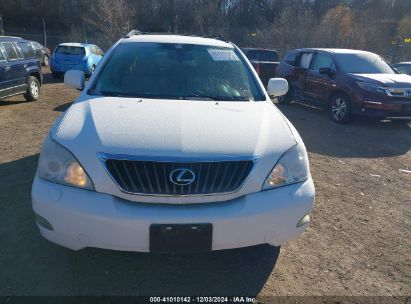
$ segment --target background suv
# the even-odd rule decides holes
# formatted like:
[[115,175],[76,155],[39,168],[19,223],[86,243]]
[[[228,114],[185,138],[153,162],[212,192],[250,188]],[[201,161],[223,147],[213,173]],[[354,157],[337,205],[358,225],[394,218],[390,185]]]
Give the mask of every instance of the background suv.
[[328,109],[330,116],[335,122],[344,123],[349,122],[354,115],[363,115],[376,118],[411,119],[411,76],[398,73],[378,55],[364,51],[341,49],[301,49],[288,52],[277,68],[277,76],[287,79],[290,88],[287,95],[278,100],[284,104],[294,99],[300,100],[322,106]]
[[49,65],[50,53],[51,55],[50,49],[35,41],[30,41],[30,43],[34,50],[35,50],[36,58],[38,58],[42,65],[47,66]]
[[15,95],[23,94],[27,101],[33,101],[38,99],[40,94],[40,87],[42,82],[42,78],[40,62],[35,58],[35,52],[28,41],[22,39],[17,37],[10,37],[0,36],[0,98],[3,98]]
[[58,46],[54,51],[51,57],[50,66],[51,71],[54,78],[58,78],[63,75],[66,71],[71,70],[80,70],[84,72],[86,76],[90,76],[94,71],[97,65],[102,58],[103,54],[102,50],[97,46],[92,44],[72,43],[63,43]]

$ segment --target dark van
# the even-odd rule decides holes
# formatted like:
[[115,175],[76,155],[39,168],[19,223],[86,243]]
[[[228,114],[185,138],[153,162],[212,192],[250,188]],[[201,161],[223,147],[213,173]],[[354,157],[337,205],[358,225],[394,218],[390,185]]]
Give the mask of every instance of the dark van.
[[11,96],[23,94],[25,99],[28,101],[33,101],[38,99],[40,95],[40,89],[42,82],[42,78],[40,62],[36,59],[34,50],[29,42],[21,38],[15,37],[0,36],[0,98],[5,98]]

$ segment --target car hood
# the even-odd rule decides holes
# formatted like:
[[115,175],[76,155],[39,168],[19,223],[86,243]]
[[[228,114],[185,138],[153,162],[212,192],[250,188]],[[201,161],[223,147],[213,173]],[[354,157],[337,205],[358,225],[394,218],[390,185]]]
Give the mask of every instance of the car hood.
[[[109,193],[129,199],[136,200],[128,194],[120,193],[111,180],[109,188],[106,172],[100,169],[105,166],[97,158],[98,153],[128,155],[135,157],[190,158],[214,159],[239,156],[258,160],[256,165],[265,168],[257,174],[256,180],[252,180],[248,192],[261,190],[262,183],[274,165],[284,152],[296,144],[294,137],[286,120],[277,108],[269,102],[217,102],[206,101],[137,99],[131,98],[98,97],[75,102],[68,110],[53,131],[53,139],[69,149],[80,162],[93,180],[97,191]],[[151,201],[153,198],[139,196],[138,201]]]
[[402,88],[407,87],[411,87],[411,76],[404,74],[352,74],[357,80],[375,84],[387,87],[399,88],[402,87]]

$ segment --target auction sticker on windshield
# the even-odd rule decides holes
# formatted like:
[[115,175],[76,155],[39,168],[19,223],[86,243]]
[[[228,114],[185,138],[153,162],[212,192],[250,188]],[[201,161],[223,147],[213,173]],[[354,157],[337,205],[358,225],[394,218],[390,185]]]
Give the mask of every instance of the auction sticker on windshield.
[[233,50],[225,49],[207,49],[208,52],[214,61],[239,61],[239,59],[238,57]]

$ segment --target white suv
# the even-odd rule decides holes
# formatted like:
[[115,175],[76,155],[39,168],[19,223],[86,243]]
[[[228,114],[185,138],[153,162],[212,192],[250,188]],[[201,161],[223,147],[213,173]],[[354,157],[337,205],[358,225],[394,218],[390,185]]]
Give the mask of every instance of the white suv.
[[278,246],[302,233],[309,223],[315,193],[304,144],[293,126],[271,102],[269,95],[278,96],[285,94],[288,88],[284,79],[270,79],[267,93],[249,61],[235,45],[216,39],[187,36],[142,34],[134,31],[113,45],[86,85],[82,71],[68,71],[65,76],[65,84],[83,91],[72,105],[56,122],[44,142],[32,191],[32,205],[41,234],[48,240],[75,250],[90,247],[147,252],[209,251],[263,244]]

